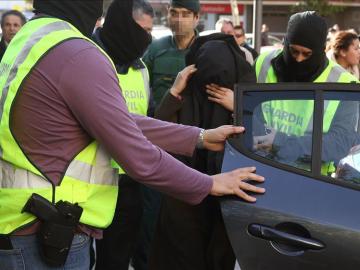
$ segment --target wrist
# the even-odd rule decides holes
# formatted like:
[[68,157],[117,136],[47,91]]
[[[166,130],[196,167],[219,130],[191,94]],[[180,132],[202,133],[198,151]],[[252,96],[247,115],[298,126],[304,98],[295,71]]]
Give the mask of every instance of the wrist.
[[182,99],[182,98],[176,88],[173,87],[169,89],[171,90],[169,91],[171,95],[180,100]]
[[209,194],[215,196],[219,196],[222,194],[218,191],[220,190],[216,177],[217,179],[217,175],[212,175],[214,176],[211,176],[213,182],[212,185],[211,189]]
[[196,148],[200,149],[204,149],[204,141],[205,133],[205,129],[201,129],[199,134],[196,146]]

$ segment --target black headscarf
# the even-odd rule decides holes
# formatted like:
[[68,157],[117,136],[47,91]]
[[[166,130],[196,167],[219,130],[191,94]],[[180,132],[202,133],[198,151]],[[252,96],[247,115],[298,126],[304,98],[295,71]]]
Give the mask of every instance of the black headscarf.
[[[297,13],[291,16],[288,24],[282,57],[275,58],[274,64],[275,70],[284,81],[288,81],[309,82],[315,80],[321,73],[326,66],[328,61],[325,54],[325,49],[327,33],[327,26],[325,20],[319,16],[313,11],[305,11],[307,12]],[[310,58],[298,63],[291,55],[289,47],[290,44],[293,44],[303,46],[312,50],[312,54]]]
[[36,14],[42,13],[47,15],[67,21],[73,25],[81,32],[86,36],[90,37],[92,33],[97,19],[102,16],[103,6],[103,0],[89,0],[85,1],[81,0],[34,0],[33,5]]
[[100,31],[100,36],[101,40],[105,46],[107,52],[115,63],[116,64],[131,64],[133,61],[142,56],[148,46],[151,42],[152,37],[141,26],[137,24],[132,15],[133,0],[114,0],[108,10],[103,28]]
[[[195,64],[197,69],[189,81],[186,88],[183,93],[183,105],[178,119],[181,124],[191,125],[207,129],[215,128],[225,124],[232,124],[232,113],[220,105],[208,100],[208,95],[206,92],[206,84],[215,83],[228,88],[233,89],[235,84],[239,82],[256,82],[256,76],[250,64],[246,62],[244,53],[239,48],[233,36],[220,33],[197,38],[191,46],[186,58],[186,65]],[[191,159],[181,158],[182,161],[200,171],[210,174],[215,174],[220,172],[223,153],[214,152],[203,150],[198,150]]]

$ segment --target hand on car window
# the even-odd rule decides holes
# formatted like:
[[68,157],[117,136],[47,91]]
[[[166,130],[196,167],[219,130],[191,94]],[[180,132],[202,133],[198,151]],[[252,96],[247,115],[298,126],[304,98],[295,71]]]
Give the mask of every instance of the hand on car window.
[[264,188],[257,187],[247,182],[250,181],[255,181],[260,183],[264,182],[264,177],[255,174],[256,168],[254,167],[247,167],[245,168],[241,168],[228,172],[212,176],[213,180],[213,186],[211,190],[210,194],[215,196],[230,195],[235,195],[249,202],[255,202],[256,198],[247,194],[246,191],[251,192],[257,193],[261,194],[265,192]]
[[205,149],[212,151],[223,151],[225,142],[230,136],[244,132],[244,127],[239,126],[225,125],[224,125],[219,127],[218,128],[205,130],[204,135],[204,140],[203,145]]

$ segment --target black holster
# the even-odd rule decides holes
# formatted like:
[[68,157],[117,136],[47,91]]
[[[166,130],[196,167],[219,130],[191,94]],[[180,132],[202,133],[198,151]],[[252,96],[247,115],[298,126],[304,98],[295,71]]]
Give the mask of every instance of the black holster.
[[76,204],[72,204],[68,202],[60,201],[54,205],[46,199],[39,195],[34,193],[29,199],[25,205],[22,211],[30,213],[36,216],[42,223],[39,231],[37,234],[40,254],[45,262],[50,266],[54,266],[58,267],[64,265],[71,247],[77,225],[78,225],[83,209]]

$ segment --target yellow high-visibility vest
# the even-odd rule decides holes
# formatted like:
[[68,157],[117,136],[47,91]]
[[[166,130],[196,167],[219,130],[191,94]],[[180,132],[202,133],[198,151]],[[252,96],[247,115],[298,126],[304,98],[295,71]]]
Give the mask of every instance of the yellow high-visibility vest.
[[[149,75],[145,64],[141,59],[141,61],[145,68],[139,69],[135,69],[131,66],[127,74],[118,74],[119,81],[123,96],[124,96],[129,112],[140,115],[146,116],[147,114],[150,96]],[[115,160],[111,159],[111,164],[113,168],[117,169],[119,174],[126,174],[126,173]]]
[[27,22],[17,34],[7,48],[6,52],[0,64],[0,168],[0,234],[9,234],[33,222],[37,218],[29,213],[21,213],[22,208],[33,193],[37,193],[50,201],[55,198],[55,202],[62,200],[79,204],[83,209],[80,223],[99,228],[105,228],[111,223],[115,209],[117,197],[117,173],[110,165],[111,158],[107,153],[95,140],[76,155],[64,172],[59,186],[55,186],[31,163],[14,138],[10,130],[10,111],[22,83],[43,56],[60,43],[70,39],[84,39],[92,42],[83,35],[73,26],[67,22],[54,18],[40,18]]
[[149,77],[148,71],[145,64],[141,61],[145,68],[137,69],[130,67],[127,74],[118,74],[119,81],[123,96],[125,98],[128,109],[131,113],[146,116],[148,109],[150,96]]
[[[312,130],[312,125],[314,102],[311,100],[275,100],[262,103],[262,111],[266,122],[269,127],[272,127],[279,131],[289,135],[302,136],[306,134],[311,134]],[[255,65],[257,80],[260,83],[277,83],[277,78],[271,63],[272,59],[279,55],[282,51],[282,49],[263,53],[258,58]],[[325,69],[314,81],[314,83],[331,82],[347,83],[348,82],[357,82],[357,79],[339,65],[329,60],[329,63]],[[325,101],[324,110],[323,131],[324,133],[328,132],[335,114],[340,102],[338,101]],[[322,174],[326,175],[336,170],[332,163],[327,163],[322,166]]]

